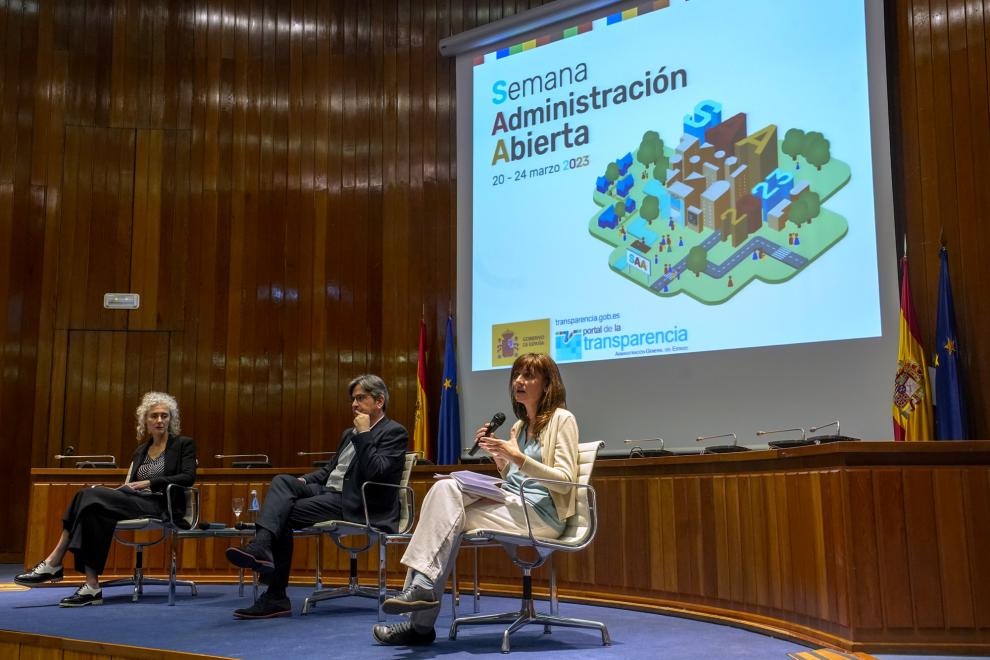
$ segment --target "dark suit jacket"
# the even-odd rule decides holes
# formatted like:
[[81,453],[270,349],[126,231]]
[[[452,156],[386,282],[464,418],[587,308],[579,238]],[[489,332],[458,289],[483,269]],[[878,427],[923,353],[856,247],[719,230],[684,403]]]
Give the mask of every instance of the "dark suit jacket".
[[[302,476],[307,483],[323,485],[336,467],[341,452],[348,443],[353,444],[356,452],[344,476],[342,488],[342,505],[344,518],[350,521],[364,523],[365,519],[361,488],[364,482],[369,481],[396,484],[400,482],[409,440],[407,431],[402,425],[384,416],[374,427],[367,432],[358,434],[352,427],[343,432],[336,454],[327,466]],[[372,525],[392,533],[397,529],[400,512],[399,489],[369,485],[367,489],[368,516]]]
[[[169,435],[164,453],[165,461],[165,471],[163,475],[150,480],[150,488],[152,492],[164,494],[168,485],[173,483],[185,487],[192,486],[195,481],[197,468],[196,447],[194,440],[190,437]],[[126,479],[126,483],[135,480],[138,467],[144,463],[151,443],[150,439],[137,447],[133,455],[131,467]],[[185,499],[180,490],[175,492],[172,505],[177,516],[185,514]]]

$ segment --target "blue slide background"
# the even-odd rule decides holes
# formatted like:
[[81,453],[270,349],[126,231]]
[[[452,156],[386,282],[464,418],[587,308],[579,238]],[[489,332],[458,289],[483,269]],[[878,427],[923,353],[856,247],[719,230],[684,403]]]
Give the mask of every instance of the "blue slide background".
[[[866,57],[865,19],[861,0],[826,3],[806,2],[692,0],[609,26],[598,20],[593,31],[498,60],[492,55],[473,70],[473,307],[472,370],[491,368],[491,325],[549,317],[553,320],[600,314],[621,314],[622,333],[687,328],[689,352],[880,336],[881,329]],[[772,122],[778,125],[778,141],[790,127],[822,131],[831,144],[832,156],[851,165],[853,180],[823,205],[847,218],[850,233],[797,276],[783,284],[753,282],[724,304],[709,307],[684,294],[662,299],[609,270],[607,259],[612,248],[588,234],[587,222],[598,209],[592,198],[594,182],[609,162],[636,148],[645,130],[657,130],[668,148],[675,147],[682,132],[683,117],[705,98],[722,103],[724,119],[745,111],[750,133]],[[677,90],[535,127],[534,135],[550,133],[564,124],[589,126],[590,144],[492,167],[491,162],[498,136],[490,135],[497,110],[509,114],[519,105],[528,108],[575,93],[639,80],[662,67],[688,71],[688,85]],[[496,106],[492,101],[493,82],[519,80],[581,62],[588,63],[588,81]],[[492,187],[492,176],[548,165],[587,155],[590,166]],[[584,361],[614,357],[614,351],[583,351]]]

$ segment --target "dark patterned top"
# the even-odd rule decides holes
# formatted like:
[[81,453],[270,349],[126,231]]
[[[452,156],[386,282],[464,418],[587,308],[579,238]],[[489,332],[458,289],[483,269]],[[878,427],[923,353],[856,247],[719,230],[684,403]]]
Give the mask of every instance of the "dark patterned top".
[[[135,481],[150,480],[154,478],[163,476],[165,473],[165,452],[162,452],[157,458],[153,459],[146,455],[144,463],[138,467],[135,477]],[[150,493],[150,488],[147,488],[142,490]]]

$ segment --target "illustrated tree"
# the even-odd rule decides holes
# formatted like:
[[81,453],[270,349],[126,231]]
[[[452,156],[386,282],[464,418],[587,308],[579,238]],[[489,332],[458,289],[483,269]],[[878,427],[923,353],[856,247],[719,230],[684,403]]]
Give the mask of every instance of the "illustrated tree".
[[803,154],[807,162],[815,166],[819,172],[823,166],[830,161],[830,142],[819,132],[808,132],[805,138]]
[[618,202],[616,202],[613,208],[616,216],[620,222],[626,215],[625,204],[622,200]]
[[[806,135],[803,130],[796,128],[791,128],[786,132],[784,140],[781,146],[782,151],[793,159],[797,164],[797,156],[803,154]],[[798,163],[797,167],[800,167]]]
[[808,223],[811,224],[812,220],[816,218],[820,214],[821,208],[821,198],[819,194],[809,190],[807,190],[799,196],[806,199],[806,203],[808,207]]
[[788,210],[788,219],[799,227],[810,219],[808,205],[801,195],[792,202]]
[[620,177],[620,173],[618,165],[614,162],[610,162],[607,166],[604,177],[608,180],[610,185],[614,184],[616,180]]
[[653,221],[659,217],[660,210],[659,201],[657,197],[650,195],[645,195],[640,210],[640,214],[651,226]]
[[641,143],[637,151],[637,159],[646,169],[655,161],[657,156],[655,143],[646,141],[645,138]]
[[[660,170],[665,176],[668,160],[664,153],[664,147],[663,142],[656,131],[647,131],[644,134],[637,152],[637,160],[647,168],[652,164],[655,168],[654,177],[660,180],[664,180],[656,176],[656,171]],[[644,179],[647,173],[644,170]]]
[[664,154],[662,144],[661,145],[659,154],[654,164],[654,168],[653,177],[662,183],[666,183],[667,174],[666,174],[669,167],[669,157]]
[[701,246],[694,246],[690,250],[686,259],[686,267],[697,275],[695,276],[700,278],[700,274],[707,268],[707,250]]
[[820,214],[821,208],[821,202],[820,195],[810,190],[806,190],[793,202],[790,209],[789,218],[793,223],[799,227],[805,223],[809,223]]
[[803,201],[802,196],[799,196],[791,202],[787,210],[788,212],[788,220],[792,222],[799,227],[808,220],[808,208],[807,203]]

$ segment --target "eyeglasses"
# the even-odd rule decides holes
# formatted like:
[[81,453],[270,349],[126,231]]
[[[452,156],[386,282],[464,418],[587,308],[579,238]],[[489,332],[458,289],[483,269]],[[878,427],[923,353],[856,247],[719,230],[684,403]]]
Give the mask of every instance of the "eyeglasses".
[[375,398],[371,394],[365,393],[361,393],[356,395],[352,395],[350,398],[351,402],[361,401],[367,398]]

